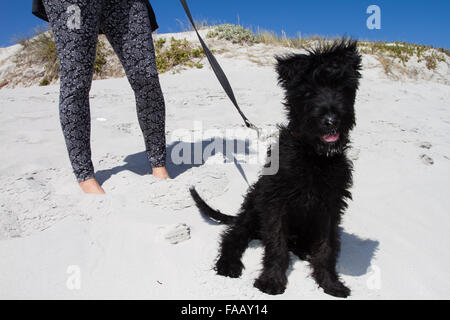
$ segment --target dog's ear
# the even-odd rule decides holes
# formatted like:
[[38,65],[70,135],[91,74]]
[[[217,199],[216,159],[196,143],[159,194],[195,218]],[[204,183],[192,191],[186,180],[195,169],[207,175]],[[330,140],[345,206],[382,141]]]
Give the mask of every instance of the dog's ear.
[[347,72],[345,72],[346,76],[342,82],[352,88],[358,88],[361,76],[362,64],[362,58],[357,46],[358,42],[356,40],[350,39],[351,40],[343,39],[341,45],[344,52],[345,60],[347,67]]
[[276,56],[277,63],[276,66],[276,70],[278,74],[278,79],[281,84],[286,84],[290,82],[296,78],[300,78],[304,74],[308,67],[309,63],[309,57],[304,54],[291,54],[293,55],[281,56]]
[[343,49],[346,53],[346,59],[348,64],[350,64],[355,74],[359,78],[361,77],[360,72],[362,68],[362,58],[360,53],[359,53],[357,45],[358,45],[358,41],[353,39],[347,40],[348,39],[343,39],[341,43],[341,45]]

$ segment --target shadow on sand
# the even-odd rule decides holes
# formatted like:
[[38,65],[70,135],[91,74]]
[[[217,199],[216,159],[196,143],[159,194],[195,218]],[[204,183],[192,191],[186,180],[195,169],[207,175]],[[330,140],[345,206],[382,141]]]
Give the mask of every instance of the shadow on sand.
[[[252,153],[249,146],[251,142],[237,139],[231,140],[226,140],[222,138],[214,138],[193,143],[180,141],[176,141],[167,147],[167,155],[166,168],[171,178],[174,179],[185,172],[194,167],[201,167],[211,157],[215,155],[219,152],[224,154],[227,163],[234,163],[243,178],[248,182],[243,169],[239,162],[235,159],[234,154],[250,155]],[[125,164],[105,170],[100,170],[95,173],[96,178],[100,185],[115,175],[123,171],[130,171],[139,175],[148,175],[152,173],[152,170],[145,152],[141,152],[127,156],[124,160]],[[183,158],[183,163],[177,164],[172,161],[172,155]],[[195,150],[201,151],[202,156],[199,162],[194,159],[194,154]],[[186,150],[191,150],[189,155],[188,153],[184,154]],[[222,148],[216,148],[222,143]]]
[[[375,255],[378,249],[379,243],[378,241],[369,239],[362,239],[356,235],[347,233],[341,227],[341,249],[337,265],[337,270],[339,274],[354,276],[362,276],[368,273],[368,269],[371,265],[371,262]],[[300,260],[296,255],[291,255],[292,258],[287,272],[288,276],[293,270],[293,265]],[[261,246],[261,242],[257,240],[253,240],[249,246],[255,248]]]
[[[200,167],[207,161],[210,156],[214,156],[219,151],[226,155],[226,162],[234,163],[244,179],[247,181],[244,171],[239,163],[234,157],[236,153],[236,145],[246,146],[237,150],[238,154],[250,154],[248,141],[238,140],[223,140],[223,150],[210,150],[212,140],[206,140],[193,143],[176,141],[167,147],[167,169],[172,179],[174,179],[188,170],[194,167]],[[341,250],[337,266],[338,272],[345,275],[356,276],[361,276],[367,273],[372,260],[375,255],[379,245],[379,241],[368,239],[363,239],[354,234],[350,234],[341,229]],[[152,173],[145,151],[139,153],[127,156],[124,160],[126,164],[106,170],[101,170],[96,173],[96,177],[99,183],[102,184],[116,174],[123,171],[130,171],[139,175],[147,175]],[[191,150],[191,161],[185,161],[189,163],[175,164],[172,161],[171,154],[180,155],[179,150]],[[205,155],[200,163],[194,165],[194,150],[202,150],[202,154]],[[293,271],[293,264],[300,259],[296,256],[291,261],[288,274]],[[249,247],[257,247],[261,245],[259,241],[252,241]],[[205,222],[214,225],[218,224],[206,218]],[[233,152],[229,152],[228,147],[233,146]]]

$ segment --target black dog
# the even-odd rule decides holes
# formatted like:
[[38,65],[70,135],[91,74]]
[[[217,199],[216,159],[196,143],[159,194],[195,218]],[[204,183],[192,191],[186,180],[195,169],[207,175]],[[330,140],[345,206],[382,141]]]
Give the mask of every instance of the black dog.
[[340,280],[336,270],[336,264],[340,249],[339,223],[351,194],[348,190],[352,184],[352,164],[346,156],[346,150],[349,143],[349,133],[355,125],[354,103],[360,77],[361,57],[357,49],[357,41],[342,39],[329,44],[322,45],[306,54],[296,54],[277,58],[277,69],[280,83],[286,94],[285,103],[289,124],[280,128],[279,151],[280,170],[274,175],[262,175],[250,189],[237,216],[228,216],[209,207],[192,187],[191,193],[199,209],[209,217],[230,225],[222,237],[221,248],[215,269],[219,275],[236,278],[240,276],[243,268],[241,257],[251,239],[260,239],[265,247],[262,273],[253,285],[268,294],[280,294],[284,292],[287,282],[286,271],[289,264],[289,249],[301,259],[311,262],[313,278],[328,294],[339,297],[347,297],[351,292]]

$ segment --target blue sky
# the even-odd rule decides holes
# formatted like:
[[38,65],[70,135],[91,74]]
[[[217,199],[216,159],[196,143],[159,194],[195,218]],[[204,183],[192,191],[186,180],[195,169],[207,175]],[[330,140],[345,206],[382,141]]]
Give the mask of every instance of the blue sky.
[[[450,48],[450,0],[369,0],[297,0],[293,1],[281,0],[188,0],[193,15],[196,20],[206,20],[212,23],[235,23],[240,22],[243,26],[266,29],[281,33],[282,30],[291,36],[296,36],[300,31],[302,35],[318,35],[327,36],[346,35],[361,39],[414,42],[436,46]],[[21,35],[31,34],[32,30],[43,23],[37,18],[31,15],[31,0],[2,0],[3,7],[0,13],[0,47],[12,44],[12,39]],[[186,27],[188,23],[183,10],[178,0],[153,0],[151,2],[155,10],[160,28],[159,33],[181,31],[180,20]],[[366,21],[369,16],[366,12],[368,5],[378,5],[381,9],[381,30],[369,30],[366,25]]]

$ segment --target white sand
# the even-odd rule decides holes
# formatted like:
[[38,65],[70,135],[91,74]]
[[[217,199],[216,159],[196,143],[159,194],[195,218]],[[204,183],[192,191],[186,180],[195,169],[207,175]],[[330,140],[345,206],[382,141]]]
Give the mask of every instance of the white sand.
[[[273,297],[263,294],[251,286],[261,267],[262,248],[258,242],[252,242],[244,257],[245,270],[240,280],[216,276],[212,268],[217,253],[219,234],[225,228],[204,220],[188,196],[188,187],[194,184],[210,203],[224,212],[235,213],[248,186],[235,164],[212,164],[221,154],[210,157],[205,165],[168,166],[175,179],[168,182],[152,179],[143,150],[143,141],[137,122],[133,95],[126,79],[94,81],[91,97],[93,162],[108,196],[87,196],[80,193],[71,172],[58,118],[58,86],[5,89],[0,90],[0,135],[2,143],[0,158],[0,298],[137,298],[160,299],[329,299],[310,277],[308,264],[292,256],[288,288],[283,295]],[[338,268],[356,299],[430,298],[450,298],[450,254],[448,181],[450,174],[450,91],[448,86],[430,81],[395,81],[388,79],[373,58],[365,57],[365,71],[356,105],[358,126],[353,133],[355,169],[353,199],[343,221],[342,248]],[[167,123],[169,151],[173,148],[172,133],[178,128],[193,130],[195,121],[201,120],[204,130],[242,129],[242,122],[223,92],[209,67],[160,76],[167,105]],[[272,67],[257,65],[242,57],[232,58],[225,54],[220,59],[245,113],[256,124],[268,128],[284,120],[281,101],[283,96]],[[160,231],[183,223],[190,227],[190,239],[174,245],[165,240]],[[260,165],[242,164],[241,168],[250,183],[257,178]],[[70,290],[72,281],[79,270],[80,290]],[[267,51],[265,59],[271,59],[271,53]]]

